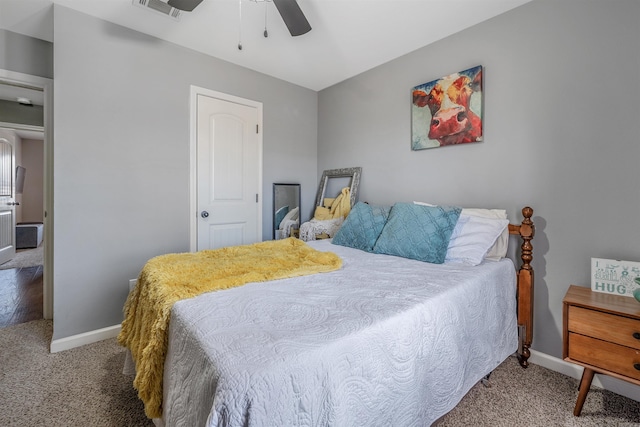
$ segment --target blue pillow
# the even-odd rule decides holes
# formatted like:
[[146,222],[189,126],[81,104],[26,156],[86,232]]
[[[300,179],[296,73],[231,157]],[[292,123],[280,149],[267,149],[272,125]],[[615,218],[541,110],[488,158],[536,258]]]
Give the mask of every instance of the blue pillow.
[[280,208],[276,211],[275,216],[275,228],[278,229],[280,228],[280,224],[286,215],[289,211],[289,207],[288,205]]
[[461,208],[457,207],[416,205],[412,203],[396,203],[392,208],[388,219],[374,247],[373,253],[393,255],[438,264],[444,263],[450,238],[461,212]]
[[332,242],[335,244],[363,250],[368,252],[372,252],[374,246],[389,216],[391,206],[373,206],[359,201],[351,210],[344,223],[334,237]]

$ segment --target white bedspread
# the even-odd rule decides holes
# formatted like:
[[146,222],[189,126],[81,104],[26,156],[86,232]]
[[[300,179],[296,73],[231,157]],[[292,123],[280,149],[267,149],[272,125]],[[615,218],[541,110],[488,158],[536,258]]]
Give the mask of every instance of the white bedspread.
[[164,378],[164,423],[168,426],[427,426],[454,407],[472,386],[517,349],[515,268],[509,259],[473,267],[458,265],[436,265],[383,255],[376,255],[335,245],[324,240],[310,243],[318,249],[334,251],[343,259],[343,269],[334,272],[271,282],[249,284],[241,287],[207,294],[175,304],[170,323],[170,339]]

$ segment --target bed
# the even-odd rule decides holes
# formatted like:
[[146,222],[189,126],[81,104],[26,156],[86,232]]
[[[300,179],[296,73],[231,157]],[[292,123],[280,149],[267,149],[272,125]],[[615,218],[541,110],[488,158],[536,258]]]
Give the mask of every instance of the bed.
[[[527,367],[532,336],[533,271],[532,267],[533,209],[524,207],[522,224],[508,224],[501,233],[521,236],[521,264],[517,269],[510,258],[484,259],[477,265],[461,262],[434,263],[338,244],[339,234],[332,240],[308,242],[315,251],[335,253],[342,262],[341,269],[317,274],[248,284],[179,301],[172,305],[162,380],[162,415],[153,421],[160,426],[204,426],[429,425],[452,409],[471,387],[516,352],[522,367]],[[382,233],[391,221],[388,210]],[[415,229],[405,231],[412,240]],[[393,229],[394,237],[402,233]]]

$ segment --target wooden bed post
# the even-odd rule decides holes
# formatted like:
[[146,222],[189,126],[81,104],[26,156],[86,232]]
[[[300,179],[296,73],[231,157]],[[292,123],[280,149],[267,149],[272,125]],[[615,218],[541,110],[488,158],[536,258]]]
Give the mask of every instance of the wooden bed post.
[[521,225],[509,225],[509,230],[510,234],[517,234],[522,238],[521,253],[522,264],[518,272],[517,279],[517,317],[519,340],[518,357],[520,365],[524,368],[529,367],[528,359],[530,356],[530,348],[533,337],[533,311],[534,289],[534,273],[531,263],[533,258],[532,253],[533,248],[531,242],[535,233],[535,227],[531,219],[533,213],[533,209],[529,207],[524,207],[522,213],[524,218]]

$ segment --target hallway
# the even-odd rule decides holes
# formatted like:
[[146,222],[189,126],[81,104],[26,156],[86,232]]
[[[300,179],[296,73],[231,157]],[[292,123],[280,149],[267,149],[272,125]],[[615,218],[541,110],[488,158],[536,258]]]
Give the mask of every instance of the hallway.
[[43,266],[37,266],[0,270],[0,328],[36,320],[43,319]]

